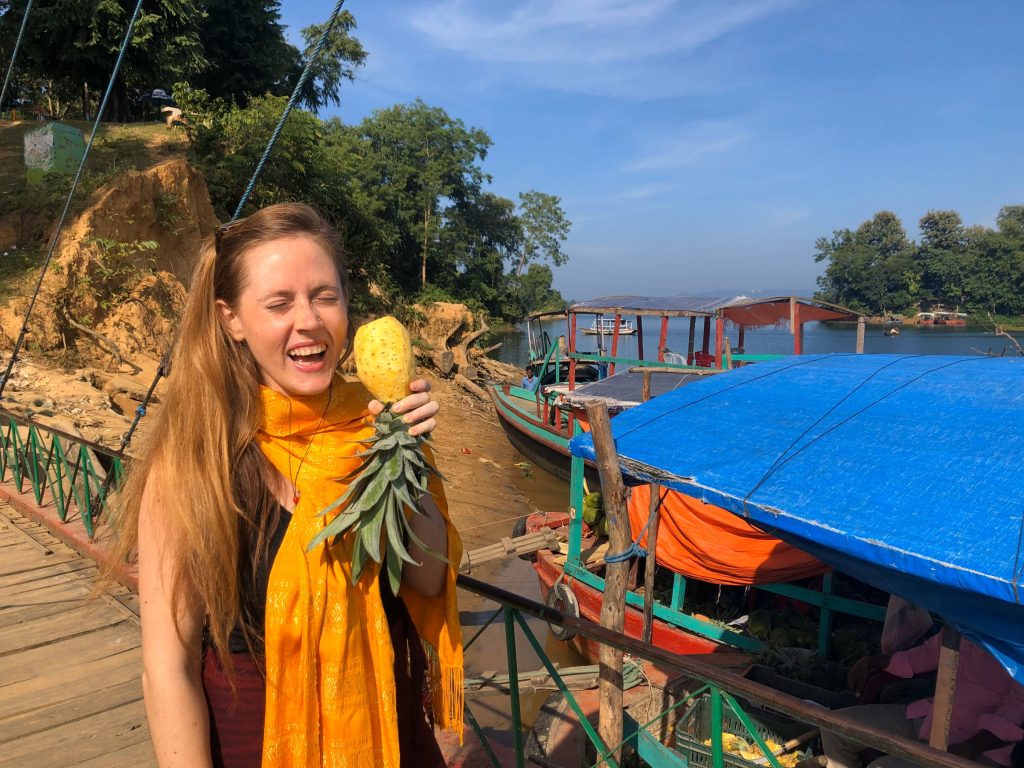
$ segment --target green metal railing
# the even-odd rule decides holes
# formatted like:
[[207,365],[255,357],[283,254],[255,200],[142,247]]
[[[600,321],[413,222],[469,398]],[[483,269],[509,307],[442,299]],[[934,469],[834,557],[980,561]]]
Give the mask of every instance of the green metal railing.
[[9,482],[21,493],[26,493],[26,484],[30,487],[37,504],[52,503],[61,521],[66,522],[79,515],[88,535],[93,538],[97,522],[107,510],[110,492],[120,485],[124,470],[123,456],[117,452],[76,435],[32,422],[0,409],[0,482]]
[[[757,745],[765,756],[762,764],[780,768],[780,763],[771,753],[754,719],[740,702],[741,697],[750,706],[762,707],[769,713],[782,714],[795,721],[831,731],[864,746],[874,748],[917,765],[945,768],[977,768],[975,763],[932,748],[923,743],[870,728],[843,713],[783,693],[701,660],[699,655],[677,655],[586,620],[578,618],[465,575],[459,575],[458,587],[495,602],[499,606],[467,644],[467,648],[501,615],[504,624],[513,728],[513,768],[524,768],[528,761],[538,765],[554,765],[541,756],[537,760],[525,753],[522,718],[519,705],[516,627],[521,631],[575,714],[589,743],[595,748],[597,757],[591,768],[602,766],[618,767],[611,755],[624,746],[653,768],[668,768],[686,765],[685,759],[672,746],[664,745],[650,729],[668,716],[705,698],[710,706],[710,727],[706,738],[710,738],[711,768],[723,768],[727,764],[722,735],[727,718],[741,724],[745,739]],[[525,618],[532,617],[570,630],[577,635],[617,649],[679,675],[689,683],[690,691],[643,724],[635,724],[626,716],[622,743],[607,747],[564,682]],[[467,703],[464,714],[494,768],[503,766]],[[734,754],[727,755],[731,765],[740,759]]]

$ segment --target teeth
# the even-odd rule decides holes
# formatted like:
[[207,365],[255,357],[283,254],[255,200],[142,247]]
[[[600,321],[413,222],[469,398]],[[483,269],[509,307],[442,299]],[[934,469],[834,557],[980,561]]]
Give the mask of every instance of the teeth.
[[289,355],[293,357],[304,357],[319,354],[325,352],[327,348],[324,344],[314,346],[310,346],[296,349],[289,352]]

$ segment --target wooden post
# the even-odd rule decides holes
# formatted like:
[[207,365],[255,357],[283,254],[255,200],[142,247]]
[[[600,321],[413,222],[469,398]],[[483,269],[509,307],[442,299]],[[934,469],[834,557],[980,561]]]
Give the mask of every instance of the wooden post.
[[[615,324],[612,337],[611,350],[611,357],[617,357],[618,343],[620,332],[621,315],[617,312],[615,315]],[[611,363],[609,367],[609,374],[610,376],[615,374],[615,363]]]
[[711,318],[709,315],[704,318],[702,344],[702,350],[705,355],[709,353],[710,340]]
[[[648,554],[645,559],[642,641],[646,643],[652,643],[653,625],[654,588],[656,564],[656,552],[659,522],[658,501],[660,497],[660,485],[651,483],[650,487],[649,514],[652,519],[648,529],[646,549]],[[649,373],[645,371],[645,387],[643,393],[643,402],[647,402],[650,398]]]
[[859,354],[864,354],[865,328],[865,316],[859,316],[857,322],[856,353]]
[[692,365],[695,346],[695,339],[696,317],[692,315],[689,320],[688,352],[687,353],[687,365]]
[[719,365],[726,370],[732,370],[733,366],[732,357],[731,345],[728,337],[724,337],[724,366]]
[[651,393],[651,382],[652,370],[647,369],[642,372],[642,402],[646,402],[650,399]]
[[793,301],[792,305],[792,309],[794,324],[794,355],[803,355],[803,322],[800,316],[800,306],[798,302]]
[[638,357],[641,361],[644,359],[643,327],[643,316],[638,314],[635,317],[637,335]]
[[[609,552],[624,552],[631,543],[629,520],[625,502],[625,493],[616,449],[610,427],[610,421],[606,403],[599,402],[585,406],[595,445],[609,536]],[[600,696],[599,717],[599,734],[605,745],[612,748],[623,740],[622,652],[607,645],[601,645],[599,659]],[[628,561],[606,565],[605,584],[600,619],[601,626],[616,632],[623,630]],[[617,766],[621,760],[621,747],[614,751],[609,762]]]
[[945,751],[948,745],[949,727],[954,695],[960,643],[960,633],[948,622],[944,627],[936,683],[933,711],[933,719],[928,746]]
[[664,354],[667,341],[668,327],[668,317],[664,315],[661,319],[661,325],[658,349],[658,362],[664,362]]
[[720,370],[724,370],[724,325],[725,319],[721,316],[717,316],[716,321],[715,350],[715,366]]
[[655,593],[654,589],[656,562],[656,552],[660,513],[658,509],[661,487],[657,484],[650,484],[649,514],[652,518],[648,530],[646,548],[648,553],[645,560],[643,621],[642,638],[643,643],[651,643],[653,632],[653,609]]
[[[569,373],[568,388],[571,393],[575,388],[576,359],[574,354],[577,348],[577,327],[576,323],[577,317],[576,313],[571,313],[569,325],[569,342],[568,346],[569,358]],[[560,366],[560,358],[558,363]]]

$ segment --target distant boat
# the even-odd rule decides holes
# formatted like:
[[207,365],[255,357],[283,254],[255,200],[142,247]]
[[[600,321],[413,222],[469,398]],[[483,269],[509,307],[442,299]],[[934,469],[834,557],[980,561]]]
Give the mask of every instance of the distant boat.
[[[793,332],[794,354],[802,354],[804,323],[811,322],[856,320],[858,315],[851,310],[813,299],[789,296],[754,299],[743,297],[652,297],[616,296],[575,303],[565,311],[537,313],[527,319],[530,358],[541,384],[535,391],[513,386],[492,384],[487,387],[501,424],[512,444],[536,465],[564,479],[569,479],[569,442],[577,425],[588,430],[586,403],[604,401],[612,417],[646,400],[728,368],[776,357],[772,355],[748,354],[744,348],[747,328],[789,326]],[[597,321],[605,322],[610,350],[595,354],[579,350],[579,335],[597,326]],[[666,349],[669,320],[689,324],[688,347],[677,352]],[[620,354],[618,342],[624,324],[636,333],[636,358]],[[566,333],[553,343],[539,323],[560,316],[566,320]],[[724,335],[726,321],[738,328],[735,342]],[[588,317],[596,317],[593,325],[577,322]],[[597,485],[596,466],[587,467]],[[620,330],[614,334],[617,318]]]
[[917,325],[933,325],[935,322],[935,313],[929,312],[921,312],[916,316],[915,321]]
[[958,312],[934,311],[934,324],[939,325],[962,326],[966,326],[967,316],[965,313]]
[[[616,322],[615,318],[605,318],[601,317],[594,320],[591,326],[583,329],[583,333],[589,335],[614,335],[616,328]],[[638,331],[631,320],[620,318],[618,325],[618,331],[619,335],[635,335]]]

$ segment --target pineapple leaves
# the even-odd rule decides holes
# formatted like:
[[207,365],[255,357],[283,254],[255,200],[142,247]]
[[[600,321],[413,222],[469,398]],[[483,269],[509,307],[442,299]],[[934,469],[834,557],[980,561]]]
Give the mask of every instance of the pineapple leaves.
[[407,546],[408,541],[430,556],[447,563],[446,555],[431,550],[413,531],[406,509],[413,514],[424,514],[419,501],[428,491],[429,476],[443,477],[426,459],[421,446],[428,437],[411,435],[403,418],[386,410],[375,421],[375,434],[367,440],[355,441],[367,448],[355,456],[361,460],[359,467],[340,479],[349,484],[344,494],[316,514],[323,516],[341,509],[310,542],[307,552],[329,539],[337,546],[339,537],[351,534],[351,575],[354,584],[361,577],[369,560],[380,563],[394,594],[399,590],[404,564],[421,565],[410,553]]

